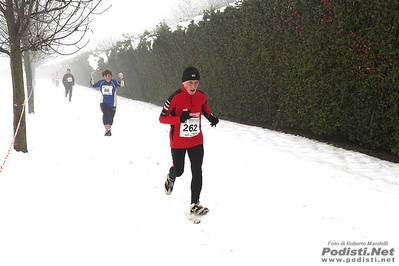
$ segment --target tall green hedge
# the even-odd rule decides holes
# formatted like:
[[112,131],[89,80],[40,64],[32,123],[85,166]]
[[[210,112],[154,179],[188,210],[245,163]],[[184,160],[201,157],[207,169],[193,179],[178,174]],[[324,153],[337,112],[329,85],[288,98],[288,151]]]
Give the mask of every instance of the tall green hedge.
[[221,11],[207,10],[199,22],[191,21],[188,26],[173,30],[163,22],[152,32],[146,32],[137,39],[127,39],[119,43],[109,51],[108,61],[101,64],[101,69],[106,67],[125,73],[127,88],[122,92],[128,97],[161,105],[169,95],[181,85],[180,78],[185,66],[195,65],[201,72],[200,88],[206,92],[214,112],[222,118],[280,130],[289,130],[298,134],[309,133],[328,138],[333,137],[355,142],[366,148],[386,151],[399,156],[399,68],[399,2],[392,0],[245,0],[236,2],[236,6]]

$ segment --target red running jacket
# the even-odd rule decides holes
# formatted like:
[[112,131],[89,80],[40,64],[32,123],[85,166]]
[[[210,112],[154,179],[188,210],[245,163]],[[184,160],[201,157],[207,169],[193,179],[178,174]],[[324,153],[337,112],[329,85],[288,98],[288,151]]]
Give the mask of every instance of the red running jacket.
[[[203,144],[203,137],[201,127],[201,114],[207,118],[212,114],[207,102],[206,94],[198,89],[194,95],[190,95],[183,86],[174,92],[166,101],[159,118],[159,121],[164,124],[170,124],[171,126],[169,135],[171,148],[189,148]],[[183,123],[180,123],[180,117],[185,110],[189,110],[192,118]]]

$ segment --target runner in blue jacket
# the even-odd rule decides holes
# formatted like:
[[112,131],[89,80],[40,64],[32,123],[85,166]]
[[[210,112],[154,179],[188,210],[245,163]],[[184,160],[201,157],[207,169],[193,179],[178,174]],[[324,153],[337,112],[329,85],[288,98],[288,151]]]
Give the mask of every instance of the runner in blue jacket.
[[96,82],[94,80],[95,71],[91,73],[90,86],[94,88],[99,88],[101,94],[100,107],[103,114],[102,118],[105,129],[105,136],[111,136],[111,126],[112,126],[116,110],[117,102],[117,87],[123,87],[124,85],[123,73],[119,73],[118,76],[120,79],[120,81],[112,79],[112,72],[107,69],[101,73],[104,79]]

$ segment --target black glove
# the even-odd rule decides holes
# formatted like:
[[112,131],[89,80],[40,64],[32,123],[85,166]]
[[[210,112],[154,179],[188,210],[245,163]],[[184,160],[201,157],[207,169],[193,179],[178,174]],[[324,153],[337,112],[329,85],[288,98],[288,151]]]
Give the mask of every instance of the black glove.
[[183,123],[186,121],[186,120],[191,118],[190,113],[190,111],[183,111],[182,115],[180,117],[180,122]]
[[219,119],[217,117],[212,114],[210,115],[209,115],[207,119],[209,120],[211,127],[215,126],[216,128],[217,123],[218,125]]

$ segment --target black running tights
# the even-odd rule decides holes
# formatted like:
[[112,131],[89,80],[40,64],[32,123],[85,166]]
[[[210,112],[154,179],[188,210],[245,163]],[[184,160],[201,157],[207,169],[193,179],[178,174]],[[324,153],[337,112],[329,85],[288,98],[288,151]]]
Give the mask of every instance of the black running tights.
[[204,149],[203,145],[199,145],[194,147],[185,149],[171,149],[173,164],[169,171],[169,174],[172,179],[180,176],[184,173],[185,158],[186,150],[190,159],[192,176],[191,185],[191,203],[199,203],[200,194],[202,189],[202,166],[204,153]]

